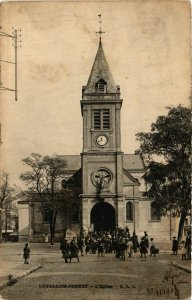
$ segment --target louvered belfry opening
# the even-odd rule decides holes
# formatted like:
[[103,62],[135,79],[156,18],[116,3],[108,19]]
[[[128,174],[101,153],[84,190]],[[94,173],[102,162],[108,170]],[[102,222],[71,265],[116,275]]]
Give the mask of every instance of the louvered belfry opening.
[[106,93],[107,91],[107,86],[106,82],[102,79],[100,79],[96,84],[96,92],[101,93]]
[[94,109],[94,129],[97,130],[106,130],[110,129],[110,110],[108,109]]

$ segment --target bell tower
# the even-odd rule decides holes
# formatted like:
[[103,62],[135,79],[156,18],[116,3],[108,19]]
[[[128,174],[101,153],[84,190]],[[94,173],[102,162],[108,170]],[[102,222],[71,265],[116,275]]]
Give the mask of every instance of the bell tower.
[[[82,91],[81,109],[83,120],[83,149],[81,154],[82,176],[82,226],[88,228],[99,231],[114,229],[116,226],[120,226],[120,220],[122,215],[123,203],[124,199],[123,194],[123,153],[121,150],[121,133],[120,114],[122,103],[120,96],[120,87],[115,83],[104,53],[101,38],[100,36],[98,50],[94,61],[88,81],[86,86],[83,86]],[[101,27],[99,34],[102,35]]]

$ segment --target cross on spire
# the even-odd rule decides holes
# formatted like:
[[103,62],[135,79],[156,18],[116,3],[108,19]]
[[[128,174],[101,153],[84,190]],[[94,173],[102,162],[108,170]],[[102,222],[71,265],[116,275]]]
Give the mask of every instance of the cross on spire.
[[[97,35],[98,33],[100,37],[99,36],[100,39],[100,43],[101,41],[101,35],[106,32],[102,31],[101,26],[101,24],[99,30],[100,31],[96,31]],[[102,15],[100,14],[98,15],[99,19],[99,23],[102,24],[102,18],[101,20]]]

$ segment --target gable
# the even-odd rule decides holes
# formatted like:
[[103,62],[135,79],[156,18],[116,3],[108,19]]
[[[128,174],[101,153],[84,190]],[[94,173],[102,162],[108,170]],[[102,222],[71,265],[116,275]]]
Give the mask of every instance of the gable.
[[67,180],[63,180],[62,183],[62,187],[77,187],[81,188],[82,174],[81,168],[76,172]]
[[134,186],[132,185],[136,186],[140,186],[140,184],[138,180],[139,179],[134,178],[127,170],[123,169],[123,185],[126,186]]

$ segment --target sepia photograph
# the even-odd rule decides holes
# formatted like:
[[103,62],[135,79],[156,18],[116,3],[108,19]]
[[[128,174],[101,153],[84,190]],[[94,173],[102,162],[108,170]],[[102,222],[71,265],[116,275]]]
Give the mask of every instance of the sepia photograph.
[[189,0],[174,0],[80,1],[6,1],[0,3],[0,300],[61,300],[65,299],[90,300],[136,300],[191,299],[191,107],[191,9]]

